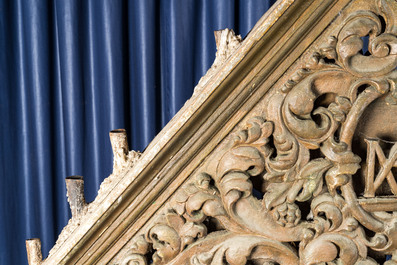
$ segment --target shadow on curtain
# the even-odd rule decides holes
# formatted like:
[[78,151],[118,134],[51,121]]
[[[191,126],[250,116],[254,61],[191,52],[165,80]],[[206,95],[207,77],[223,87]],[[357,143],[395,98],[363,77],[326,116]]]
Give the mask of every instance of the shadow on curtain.
[[85,177],[87,202],[93,200],[103,179],[112,172],[112,154],[108,133],[111,129],[126,128],[129,134],[130,149],[142,150],[171,118],[191,95],[195,85],[213,62],[215,54],[214,30],[232,28],[244,37],[273,2],[268,0],[165,0],[161,1],[145,0],[128,1],[114,0],[52,0],[11,1],[0,0],[0,157],[0,264],[27,264],[24,239],[35,237],[41,237],[44,257],[48,254],[58,235],[70,217],[70,211],[66,201],[64,178],[71,175],[81,175]]

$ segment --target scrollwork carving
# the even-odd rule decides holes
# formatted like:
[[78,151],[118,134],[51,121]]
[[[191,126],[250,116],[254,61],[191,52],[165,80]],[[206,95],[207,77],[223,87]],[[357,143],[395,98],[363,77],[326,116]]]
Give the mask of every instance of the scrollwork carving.
[[[198,172],[175,194],[163,213],[136,241],[136,247],[125,259],[125,265],[132,261],[142,264],[150,263],[145,257],[149,255],[153,264],[368,264],[377,264],[376,257],[372,257],[372,253],[395,254],[397,247],[397,214],[380,210],[368,212],[360,204],[354,184],[360,181],[357,176],[365,159],[354,152],[353,137],[361,117],[370,104],[380,98],[386,98],[387,105],[394,103],[397,75],[397,29],[394,3],[390,1],[378,1],[375,10],[360,10],[349,14],[334,32],[328,37],[328,41],[314,52],[304,66],[296,71],[286,83],[270,96],[262,115],[253,117],[226,139],[225,149],[207,164],[212,170]],[[325,105],[317,102],[324,96],[328,96]],[[368,40],[367,52],[363,50],[366,36]],[[388,165],[390,170],[392,163],[384,164],[387,157],[383,155],[382,164]],[[254,190],[259,191],[264,196],[254,196]],[[392,259],[384,264],[394,264]]]

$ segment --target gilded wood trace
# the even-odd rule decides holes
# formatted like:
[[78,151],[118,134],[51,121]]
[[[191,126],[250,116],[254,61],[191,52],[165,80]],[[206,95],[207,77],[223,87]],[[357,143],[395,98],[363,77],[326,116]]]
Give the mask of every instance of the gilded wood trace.
[[225,148],[212,159],[204,169],[196,172],[172,197],[163,212],[134,238],[133,244],[123,258],[122,264],[308,264],[397,264],[397,186],[395,169],[397,165],[397,36],[397,1],[373,1],[365,8],[352,12],[345,16],[325,42],[316,49],[302,67],[295,71],[285,83],[274,90],[268,100],[262,115],[254,116],[226,139]]

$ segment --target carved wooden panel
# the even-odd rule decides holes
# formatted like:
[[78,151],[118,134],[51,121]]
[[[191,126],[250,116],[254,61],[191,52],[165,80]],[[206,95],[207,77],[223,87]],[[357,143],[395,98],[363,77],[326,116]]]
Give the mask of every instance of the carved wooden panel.
[[110,132],[114,156],[114,172],[102,185],[95,202],[85,202],[81,177],[68,178],[68,191],[73,217],[46,259],[42,261],[39,240],[27,241],[30,265],[65,264],[161,265],[202,264],[224,265],[263,264],[354,264],[358,265],[397,264],[397,90],[397,0],[286,0],[279,1],[258,23],[244,41],[228,30],[216,33],[218,50],[214,65],[200,81],[193,96],[142,154],[127,149],[126,133],[122,129]]
[[[397,22],[397,1],[377,1],[355,1],[343,10],[329,26],[248,114],[191,175],[181,188],[174,193],[169,201],[112,260],[111,264],[294,264],[397,264],[397,184],[394,170],[397,165]],[[390,255],[391,260],[385,262],[386,255]]]

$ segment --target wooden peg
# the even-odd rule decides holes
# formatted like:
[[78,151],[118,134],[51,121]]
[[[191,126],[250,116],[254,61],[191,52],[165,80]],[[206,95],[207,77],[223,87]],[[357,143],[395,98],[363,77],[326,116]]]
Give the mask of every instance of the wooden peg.
[[27,251],[28,263],[30,265],[38,265],[42,263],[42,262],[41,242],[39,238],[34,238],[26,240],[26,247]]
[[84,193],[84,181],[82,176],[70,176],[65,179],[66,182],[67,192],[68,201],[71,209],[72,214],[72,218],[80,214],[83,210],[85,208],[86,204]]
[[113,173],[116,174],[120,172],[125,166],[128,162],[128,155],[129,151],[127,138],[127,134],[125,129],[118,129],[116,130],[112,130],[109,134],[113,152],[114,158]]

